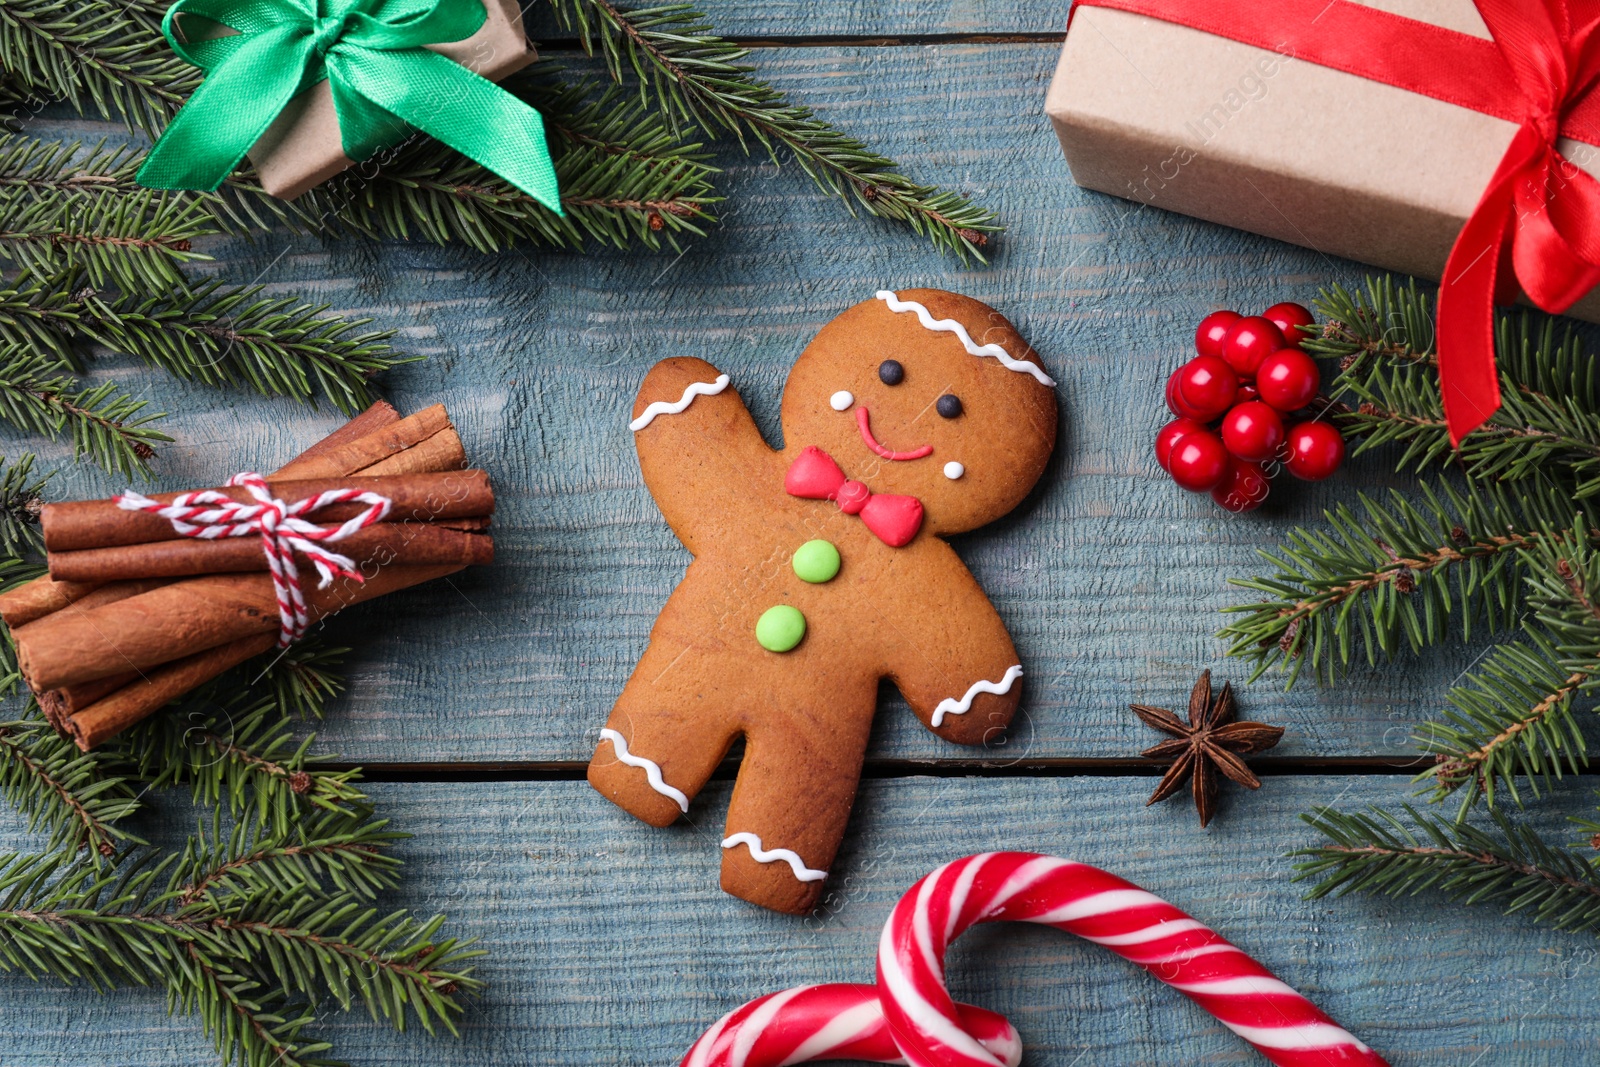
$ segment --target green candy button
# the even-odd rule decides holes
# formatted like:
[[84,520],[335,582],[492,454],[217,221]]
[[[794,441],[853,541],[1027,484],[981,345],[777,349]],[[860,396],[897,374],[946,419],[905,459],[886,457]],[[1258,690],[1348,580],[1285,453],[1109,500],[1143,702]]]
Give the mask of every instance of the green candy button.
[[799,610],[789,605],[780,605],[770,608],[761,615],[755,627],[757,642],[767,650],[780,653],[790,651],[800,643],[806,631],[805,618]]
[[824,583],[831,580],[839,573],[841,558],[836,546],[825,540],[817,539],[806,542],[793,555],[792,566],[796,576],[809,583]]

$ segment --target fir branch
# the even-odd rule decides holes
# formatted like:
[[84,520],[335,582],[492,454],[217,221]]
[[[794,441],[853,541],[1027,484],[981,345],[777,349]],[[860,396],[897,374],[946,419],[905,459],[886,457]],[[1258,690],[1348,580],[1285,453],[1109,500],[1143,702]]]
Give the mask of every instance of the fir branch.
[[[1513,487],[1470,480],[1460,489],[1446,482],[1423,486],[1419,503],[1393,491],[1385,505],[1362,495],[1360,513],[1341,503],[1326,515],[1328,530],[1295,529],[1277,553],[1261,553],[1277,572],[1270,578],[1231,579],[1233,585],[1265,594],[1266,599],[1223,609],[1240,617],[1218,633],[1230,642],[1229,654],[1253,661],[1252,681],[1273,667],[1287,671],[1290,686],[1308,666],[1319,682],[1332,683],[1360,652],[1369,664],[1394,656],[1404,646],[1414,651],[1443,640],[1455,622],[1464,641],[1471,638],[1473,624],[1481,621],[1492,633],[1504,628],[1515,615],[1525,566],[1522,553],[1572,522],[1572,501],[1557,485],[1536,481]],[[1600,514],[1584,518],[1591,528],[1600,527]]]
[[286,396],[305,403],[325,399],[340,411],[352,414],[372,403],[371,377],[421,357],[397,358],[388,342],[394,331],[364,330],[371,320],[328,316],[328,304],[312,305],[293,298],[262,298],[260,286],[230,287],[212,282],[144,298],[125,296],[103,301],[94,292],[80,289],[58,314],[84,335],[114,351],[134,356],[179,378],[214,386],[247,387],[264,396]]
[[177,898],[184,906],[206,897],[215,902],[226,896],[248,896],[262,892],[334,892],[362,899],[373,899],[379,891],[397,886],[400,861],[384,852],[385,847],[409,835],[387,830],[387,820],[377,820],[362,812],[352,815],[325,812],[292,827],[275,829],[253,818],[240,821],[225,835],[215,824],[208,835],[203,826],[188,843],[178,863]]
[[626,12],[608,0],[551,0],[563,26],[577,32],[586,51],[593,55],[597,43],[613,79],[621,81],[626,73],[638,80],[641,100],[648,100],[683,126],[724,129],[748,149],[747,137],[755,140],[777,161],[777,146],[783,146],[822,190],[843,200],[853,213],[857,205],[874,216],[900,221],[965,262],[969,256],[986,263],[981,250],[999,229],[993,213],[957,194],[915,182],[897,171],[896,164],[816,117],[811,109],[788,102],[778,90],[751,75],[755,68],[743,62],[750,52],[714,34],[701,13],[689,4],[670,4]]
[[182,379],[225,387],[248,387],[263,395],[280,395],[314,403],[324,398],[341,411],[354,412],[372,402],[372,377],[415,359],[397,356],[388,342],[393,332],[367,330],[370,319],[328,315],[328,305],[307,304],[291,298],[262,298],[259,286],[229,287],[213,282],[151,296],[113,296],[107,299],[69,274],[42,279],[27,275],[0,293],[0,345],[30,346],[76,367],[82,363],[74,341],[91,342],[116,353],[132,356]]
[[38,526],[44,490],[53,472],[36,478],[33,468],[36,457],[32,452],[22,454],[15,462],[7,465],[4,456],[0,456],[0,557],[16,557],[25,552],[42,554],[44,550],[42,535]]
[[366,797],[352,782],[359,776],[357,770],[327,771],[316,766],[332,757],[309,754],[314,735],[295,740],[293,715],[271,695],[256,697],[231,673],[183,698],[176,707],[153,717],[104,746],[133,766],[135,775],[152,787],[189,786],[196,804],[225,807],[236,816],[252,810],[257,818],[282,826],[291,823],[303,805],[344,814],[366,806]]
[[193,239],[216,232],[208,205],[188,195],[143,189],[113,197],[97,192],[70,192],[41,197],[31,188],[0,188],[0,257],[40,276],[81,269],[95,286],[113,285],[130,292],[159,292],[184,284],[180,264],[209,257],[193,251]]
[[1497,646],[1465,680],[1465,685],[1452,687],[1442,721],[1423,723],[1419,738],[1425,751],[1436,755],[1436,763],[1420,777],[1432,783],[1435,802],[1459,791],[1463,812],[1481,797],[1495,805],[1497,789],[1506,789],[1517,804],[1522,802],[1516,779],[1526,779],[1535,795],[1550,779],[1581,772],[1588,748],[1573,705],[1574,698],[1591,683],[1600,667],[1600,659],[1577,664],[1560,654],[1546,634],[1528,626],[1524,642]]
[[154,444],[172,439],[149,426],[165,414],[141,414],[147,403],[122,393],[114,381],[87,388],[70,375],[70,368],[53,353],[31,350],[17,343],[0,347],[0,419],[22,430],[55,439],[70,434],[75,458],[87,457],[110,472],[128,475],[149,475],[148,462],[155,456]]
[[1582,497],[1600,490],[1600,373],[1571,327],[1528,311],[1496,316],[1496,350],[1503,406],[1456,450],[1450,443],[1441,400],[1429,299],[1413,279],[1402,287],[1387,278],[1371,280],[1355,295],[1337,286],[1320,294],[1316,307],[1327,318],[1319,335],[1303,345],[1314,354],[1340,358],[1343,371],[1334,391],[1349,393],[1355,410],[1339,420],[1346,431],[1361,435],[1358,453],[1392,444],[1403,446],[1397,469],[1418,469],[1456,463],[1474,477],[1518,480],[1555,471],[1571,471]]
[[174,55],[161,39],[158,17],[152,25],[148,3],[80,5],[66,0],[0,0],[0,65],[10,83],[29,95],[68,101],[78,112],[93,110],[108,118],[120,118],[132,128],[152,132],[170,117],[199,83],[200,71]]
[[117,824],[142,806],[126,777],[108,772],[104,755],[80,753],[73,744],[57,735],[38,717],[0,724],[0,793],[28,822],[30,830],[48,833],[51,851],[77,852],[85,849],[94,862],[112,855],[121,843],[140,841]]
[[[97,872],[85,865],[69,867],[60,854],[0,857],[0,969],[89,983],[99,990],[122,984],[165,984],[172,1009],[199,1015],[228,1064],[319,1063],[328,1043],[301,1038],[320,1000],[330,998],[346,1009],[361,1000],[374,1018],[401,1029],[413,1018],[431,1033],[439,1025],[453,1033],[462,1008],[457,994],[482,988],[469,963],[483,952],[456,938],[441,938],[442,915],[419,921],[402,910],[381,916],[356,894],[319,892],[312,883],[295,880],[284,890],[265,882],[238,884],[235,892],[189,892],[191,866],[176,855],[158,863],[151,853],[118,856],[111,870]],[[247,859],[224,851],[207,853],[208,860],[230,863]]]
[[[676,249],[683,235],[703,235],[717,197],[708,180],[713,169],[698,144],[683,144],[662,120],[614,87],[591,98],[585,85],[561,86],[544,77],[523,77],[506,86],[544,113],[566,217],[557,216],[520,190],[440,143],[420,137],[303,195],[282,218],[293,227],[316,231],[407,238],[414,234],[437,243],[458,241],[488,253],[526,242],[562,247],[581,247],[591,240],[623,248],[635,241],[656,249],[664,243]],[[236,176],[225,193],[229,203],[276,205],[249,176]]]
[[1411,825],[1383,809],[1347,813],[1324,808],[1301,817],[1333,843],[1294,853],[1308,858],[1296,866],[1297,879],[1319,879],[1307,895],[1312,899],[1358,892],[1404,897],[1435,889],[1464,904],[1498,904],[1506,913],[1527,912],[1537,922],[1565,930],[1600,933],[1600,871],[1576,852],[1547,844],[1530,828],[1516,825],[1499,812],[1491,813],[1498,835],[1469,824],[1455,824],[1405,807]]

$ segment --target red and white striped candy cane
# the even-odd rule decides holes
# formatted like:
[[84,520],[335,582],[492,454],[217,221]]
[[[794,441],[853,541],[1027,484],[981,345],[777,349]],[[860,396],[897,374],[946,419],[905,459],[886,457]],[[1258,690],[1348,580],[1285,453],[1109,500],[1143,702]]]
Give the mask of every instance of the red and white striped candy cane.
[[[906,1062],[889,1031],[876,985],[827,984],[798,987],[761,997],[729,1013],[699,1039],[682,1062],[682,1067],[776,1067],[823,1059],[902,1064]],[[1023,1046],[1011,1023],[999,1014],[970,1005],[953,1004],[962,1029],[1008,1067],[1019,1065]]]
[[[166,506],[130,490],[118,495],[115,503],[124,510],[148,512],[169,520],[176,531],[186,537],[212,539],[260,534],[280,613],[279,646],[286,647],[302,637],[310,621],[294,554],[299,551],[313,564],[320,577],[318,588],[326,587],[337,576],[361,582],[363,578],[350,558],[321,547],[321,543],[334,543],[388,516],[393,501],[376,493],[351,488],[331,490],[289,504],[273,497],[265,479],[259,473],[243,472],[228,479],[227,486],[243,486],[256,503],[239,503],[219,491],[205,490],[181,494]],[[365,511],[336,527],[322,527],[302,517],[331,505],[352,502],[370,505]]]
[[976,855],[950,863],[928,875],[902,897],[884,928],[879,946],[877,986],[807,986],[758,999],[725,1017],[693,1046],[682,1067],[782,1067],[822,1058],[908,1063],[914,1067],[1016,1067],[1022,1050],[1014,1032],[1001,1016],[952,1002],[944,982],[944,957],[949,944],[969,927],[988,921],[1023,921],[1055,926],[1112,950],[1192,998],[1279,1067],[1387,1067],[1387,1062],[1237,947],[1180,910],[1131,883],[1095,867],[1038,854],[1007,852]]

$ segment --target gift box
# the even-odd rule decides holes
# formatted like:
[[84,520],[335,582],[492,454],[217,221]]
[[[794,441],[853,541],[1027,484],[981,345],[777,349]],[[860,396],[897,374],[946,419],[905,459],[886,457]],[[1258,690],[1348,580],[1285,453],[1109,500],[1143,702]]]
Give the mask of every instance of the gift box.
[[[290,200],[356,164],[344,152],[330,83],[324,79],[292,100],[247,152],[265,190],[273,196]],[[498,81],[534,62],[537,54],[525,34],[520,9],[515,0],[483,0],[487,18],[479,30],[464,39],[424,46],[491,81]],[[410,132],[397,120],[393,142],[398,143]],[[186,28],[179,19],[175,28],[180,34]],[[212,29],[217,24],[209,22],[202,30]]]
[[[1488,26],[1473,0],[1273,1],[1248,10],[1234,3],[1113,1],[1075,5],[1046,106],[1078,185],[1400,272],[1438,280],[1464,225],[1489,188],[1523,123],[1515,117],[1521,95],[1505,74]],[[1600,154],[1590,133],[1575,141],[1563,116],[1556,145],[1566,167],[1600,176]],[[1505,1],[1511,18],[1540,15],[1549,6],[1536,0]],[[1590,293],[1568,313],[1600,321],[1600,299]],[[1256,16],[1276,23],[1251,35],[1236,29]],[[1377,64],[1395,84],[1350,72]],[[1381,31],[1382,46],[1362,41],[1367,29]]]

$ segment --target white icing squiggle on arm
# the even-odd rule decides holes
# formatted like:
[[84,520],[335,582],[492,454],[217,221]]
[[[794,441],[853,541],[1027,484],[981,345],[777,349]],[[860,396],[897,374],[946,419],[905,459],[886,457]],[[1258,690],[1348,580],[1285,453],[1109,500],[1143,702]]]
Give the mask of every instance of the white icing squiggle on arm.
[[673,403],[658,401],[651,403],[640,416],[629,423],[630,430],[637,432],[648,426],[658,415],[681,413],[688,408],[696,396],[720,394],[729,384],[731,380],[727,374],[720,374],[714,383],[695,382],[689,385],[679,400]]
[[765,850],[758,835],[750,832],[741,832],[730,835],[722,841],[722,847],[726,849],[735,847],[741,843],[748,846],[752,858],[761,863],[771,863],[780,859],[789,865],[797,880],[804,882],[820,881],[827,877],[827,872],[806,867],[798,854],[792,850],[781,848]]
[[682,812],[687,813],[689,805],[688,797],[680,790],[665,783],[660,766],[650,759],[630,753],[626,741],[621,734],[611,728],[605,728],[600,731],[600,738],[611,742],[618,760],[628,766],[642,769],[646,772],[648,783],[654,791],[675,801]]
[[1052,388],[1057,384],[1037,365],[1028,361],[1015,359],[999,344],[977,345],[963,325],[955,319],[935,320],[925,306],[914,301],[901,301],[893,291],[884,290],[875,293],[876,298],[884,301],[892,312],[899,313],[908,311],[915,312],[922,326],[930,331],[955,333],[968,353],[975,356],[992,356],[1009,370],[1030,374],[1042,384]]
[[1023,674],[1022,666],[1013,664],[998,683],[981,679],[973,684],[960,699],[946,698],[937,705],[931,720],[932,726],[936,728],[940,726],[946,714],[964,714],[970,709],[972,701],[977,694],[984,693],[1002,695],[1008,692],[1015,680]]

